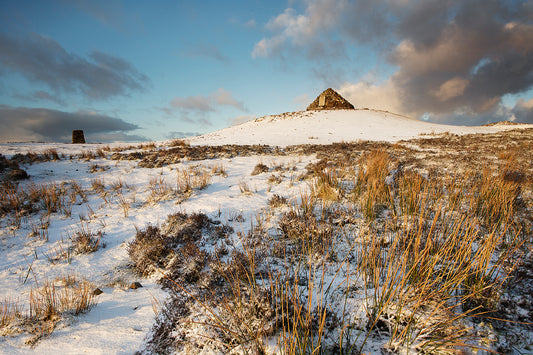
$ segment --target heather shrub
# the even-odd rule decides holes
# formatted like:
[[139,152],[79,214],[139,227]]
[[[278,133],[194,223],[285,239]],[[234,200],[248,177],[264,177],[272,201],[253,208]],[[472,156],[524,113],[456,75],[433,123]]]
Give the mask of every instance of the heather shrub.
[[155,226],[148,226],[145,230],[137,230],[135,238],[128,246],[128,253],[136,271],[143,275],[149,275],[156,271],[157,268],[164,268],[167,262],[167,258],[172,249],[167,246],[165,240],[165,236],[161,233],[159,228]]
[[254,168],[251,174],[252,175],[256,175],[267,172],[269,171],[269,167],[264,164],[260,163],[254,167]]

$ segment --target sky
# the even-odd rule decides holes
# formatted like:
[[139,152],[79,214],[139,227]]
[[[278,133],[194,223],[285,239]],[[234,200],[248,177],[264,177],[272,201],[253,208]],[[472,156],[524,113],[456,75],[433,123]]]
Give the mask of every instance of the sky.
[[0,142],[33,141],[70,142],[72,129],[83,129],[87,140],[93,142],[160,140],[185,137],[210,132],[262,116],[304,110],[325,88],[332,87],[358,108],[381,109],[436,123],[460,125],[477,125],[506,120],[533,124],[533,1],[495,0],[351,0],[228,1],[46,0],[0,0]]

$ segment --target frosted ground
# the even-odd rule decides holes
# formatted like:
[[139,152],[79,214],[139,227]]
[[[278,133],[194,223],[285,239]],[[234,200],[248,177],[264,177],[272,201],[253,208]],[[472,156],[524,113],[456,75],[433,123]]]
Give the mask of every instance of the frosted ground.
[[[2,329],[0,352],[9,354],[54,353],[130,354],[137,351],[149,352],[156,315],[163,309],[171,291],[161,287],[159,272],[145,277],[136,272],[128,254],[128,244],[135,240],[136,233],[148,227],[164,225],[168,215],[180,212],[186,214],[203,213],[210,219],[233,228],[233,232],[226,238],[224,247],[242,251],[248,247],[245,237],[254,234],[259,224],[269,234],[276,234],[280,216],[303,204],[313,188],[313,176],[306,178],[308,168],[324,159],[312,146],[289,150],[260,147],[240,150],[235,147],[223,152],[206,153],[198,158],[188,155],[170,160],[160,152],[170,150],[184,142],[166,141],[132,145],[117,143],[109,145],[31,144],[0,144],[0,153],[8,158],[35,153],[36,161],[19,163],[31,178],[19,182],[19,190],[28,189],[31,185],[56,184],[71,192],[77,183],[84,193],[72,196],[65,207],[49,214],[42,210],[29,213],[21,218],[6,212],[0,222],[0,298],[19,305],[21,313],[28,312],[30,293],[49,281],[59,290],[68,287],[63,282],[66,275],[89,281],[94,289],[98,288],[104,292],[94,297],[95,306],[80,315],[62,314],[53,324],[53,330],[28,331],[28,324],[14,324]],[[488,136],[502,134],[531,135],[531,125],[501,125],[478,127],[464,127],[429,124],[389,113],[369,110],[292,113],[264,118],[188,140],[192,146],[207,146],[259,144],[282,147],[307,144],[325,145],[337,142],[357,142],[360,154],[373,149],[376,141],[393,143],[410,139],[423,139],[397,143],[417,157],[432,153],[440,159],[450,159],[449,155],[462,153],[448,146],[431,146],[431,139],[460,142],[459,135],[483,134]],[[191,326],[189,322],[186,334],[196,344],[204,339],[204,347],[175,346],[178,352],[224,353],[230,349],[215,343],[213,335],[199,325]],[[531,326],[513,327],[516,331],[496,345],[515,353],[531,351]],[[101,237],[99,250],[85,254],[72,251],[72,240],[81,230]],[[363,352],[377,352],[386,349],[397,352],[416,351],[415,347],[383,345],[378,330],[361,346]],[[208,176],[205,187],[188,190],[185,197],[179,186],[186,176],[203,176]],[[350,300],[354,318],[365,318],[365,312],[361,296]],[[275,333],[265,341],[266,352],[280,352],[279,338]],[[339,292],[333,292],[331,311],[342,313],[343,304]],[[369,227],[365,222],[344,221],[355,234]],[[338,290],[346,278],[327,274],[325,280]],[[198,305],[196,323],[210,323],[210,317]],[[215,253],[220,244],[205,241],[200,248],[207,253]],[[286,198],[286,203],[274,209],[269,204],[276,195]],[[497,335],[476,324],[484,338],[496,339]],[[524,200],[530,202],[531,184],[524,186]],[[266,166],[266,171],[251,175],[258,165]],[[531,307],[526,305],[517,311],[531,315]],[[331,267],[346,275],[345,265]],[[58,153],[58,160],[51,156],[40,160],[38,156]],[[431,170],[429,162],[419,170],[426,173]],[[134,281],[143,285],[139,289],[129,288]],[[248,348],[235,346],[232,351],[243,352]],[[376,148],[393,147],[384,143],[376,143]],[[509,143],[501,149],[513,148],[512,137]],[[527,176],[531,178],[531,167],[525,166]],[[339,243],[339,248],[350,248],[349,244]],[[103,185],[103,190],[97,190],[95,182]],[[509,341],[519,338],[514,348]],[[531,230],[525,230],[531,243]]]

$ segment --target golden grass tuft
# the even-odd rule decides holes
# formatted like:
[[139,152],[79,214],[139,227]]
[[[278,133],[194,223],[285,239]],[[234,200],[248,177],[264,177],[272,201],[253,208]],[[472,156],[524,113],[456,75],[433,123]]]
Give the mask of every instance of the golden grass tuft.
[[368,219],[372,219],[378,216],[382,208],[393,205],[391,194],[390,187],[386,182],[386,178],[389,173],[389,167],[392,162],[390,154],[383,150],[374,150],[369,153],[362,156],[359,163],[359,170],[354,191],[356,196],[360,200],[364,215]]

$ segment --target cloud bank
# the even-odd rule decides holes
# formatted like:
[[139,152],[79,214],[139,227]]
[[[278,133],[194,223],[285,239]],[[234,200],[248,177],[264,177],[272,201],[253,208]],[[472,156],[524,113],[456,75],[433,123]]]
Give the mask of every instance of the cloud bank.
[[70,142],[72,135],[72,130],[79,129],[83,130],[88,141],[106,142],[115,141],[130,141],[147,140],[143,136],[128,134],[127,132],[140,128],[138,126],[124,121],[118,118],[87,111],[67,112],[42,108],[28,108],[0,105],[0,141],[5,142],[25,141]]
[[34,82],[42,83],[57,93],[79,93],[92,100],[103,100],[122,95],[126,95],[133,91],[143,91],[148,83],[148,78],[137,70],[132,64],[123,59],[95,50],[89,54],[87,59],[72,53],[67,52],[58,42],[48,37],[37,34],[16,37],[0,33],[0,67],[20,74],[28,80]]
[[308,57],[328,61],[329,49],[334,42],[335,52],[362,44],[375,48],[397,70],[386,82],[346,82],[339,90],[357,106],[375,106],[416,117],[424,115],[434,121],[466,124],[485,123],[502,119],[512,119],[533,123],[531,107],[519,102],[512,108],[502,106],[504,96],[527,92],[533,88],[533,4],[529,1],[485,0],[365,0],[354,1],[341,0],[307,0],[302,14],[290,8],[270,20],[264,27],[271,35],[258,41],[252,51],[252,57],[281,57],[302,53]]

